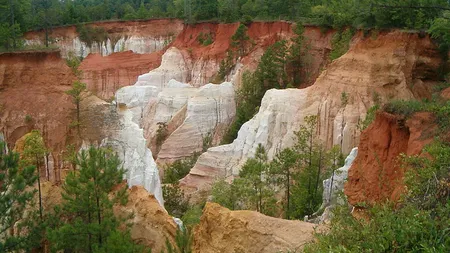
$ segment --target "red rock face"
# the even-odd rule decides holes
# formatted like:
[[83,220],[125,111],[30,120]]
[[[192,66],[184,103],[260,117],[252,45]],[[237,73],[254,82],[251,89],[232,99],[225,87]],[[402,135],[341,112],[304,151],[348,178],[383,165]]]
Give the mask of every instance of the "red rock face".
[[83,61],[79,68],[82,72],[82,81],[86,83],[88,89],[102,99],[109,99],[114,96],[115,92],[122,87],[132,85],[136,82],[139,75],[146,73],[160,65],[162,52],[157,52],[149,54],[138,54],[131,51],[115,53],[108,56],[103,57],[99,54],[91,54],[86,58]]
[[4,133],[9,144],[13,145],[17,140],[31,129],[39,129],[43,134],[45,142],[54,151],[65,149],[65,142],[69,129],[69,125],[72,120],[71,114],[74,107],[69,96],[63,93],[70,88],[75,78],[71,70],[60,56],[58,51],[52,52],[32,52],[10,53],[0,54],[0,132]]
[[432,133],[436,128],[433,122],[433,116],[428,113],[417,113],[405,123],[400,116],[396,116],[386,113],[379,113],[374,121],[361,135],[358,155],[349,171],[348,177],[348,181],[345,186],[344,192],[347,196],[350,204],[357,206],[363,203],[371,205],[389,200],[394,201],[398,200],[404,188],[403,182],[404,170],[399,159],[399,154],[416,155],[421,154],[424,147],[432,141],[434,135]]

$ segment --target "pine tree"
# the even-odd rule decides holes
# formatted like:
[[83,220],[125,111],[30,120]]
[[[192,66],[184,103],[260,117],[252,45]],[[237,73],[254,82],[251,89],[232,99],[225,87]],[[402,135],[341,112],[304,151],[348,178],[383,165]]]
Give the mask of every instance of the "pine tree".
[[284,211],[286,220],[291,218],[292,207],[291,202],[292,189],[294,174],[297,173],[297,164],[298,154],[289,148],[284,149],[284,150],[277,154],[276,158],[272,162],[270,167],[271,171],[271,174],[275,176],[277,184],[283,188],[285,192],[285,204]]
[[255,158],[248,159],[242,168],[239,174],[239,178],[234,180],[233,184],[241,190],[237,191],[242,193],[241,198],[245,199],[244,202],[248,203],[248,208],[250,208],[267,215],[273,215],[275,212],[275,192],[272,187],[272,183],[270,182],[268,160],[266,152],[263,146],[259,144],[256,151]]
[[113,207],[116,204],[125,204],[127,200],[126,189],[126,184],[119,190],[114,189],[122,182],[125,170],[120,167],[121,162],[118,157],[109,150],[102,148],[97,149],[92,147],[87,150],[83,150],[78,157],[76,162],[80,169],[69,173],[63,186],[63,204],[57,208],[57,215],[60,219],[60,224],[53,229],[48,230],[49,239],[54,250],[71,250],[71,252],[106,252],[109,247],[117,246],[114,240],[121,238],[117,233],[123,233],[118,230],[121,223],[119,218],[114,216]]
[[[26,136],[22,155],[23,159],[23,163],[27,165],[34,165],[36,169],[37,173],[38,188],[39,200],[39,213],[41,221],[43,220],[43,212],[42,197],[41,186],[40,173],[42,165],[44,165],[44,158],[48,152],[45,146],[41,133],[37,130],[33,130],[31,133]],[[49,176],[49,171],[47,171],[47,175]]]
[[[28,208],[32,206],[34,196],[36,192],[33,187],[37,179],[34,166],[26,166],[22,168],[19,167],[19,153],[7,152],[5,143],[0,142],[0,236],[3,240],[0,240],[0,252],[9,252],[22,250],[26,249],[27,242],[29,239],[29,234],[24,234],[21,229],[27,230],[25,216],[25,212]],[[28,214],[32,212],[30,208]]]
[[71,124],[77,127],[78,138],[82,137],[81,136],[81,132],[80,128],[81,126],[80,111],[81,110],[80,106],[83,99],[85,98],[84,93],[86,90],[86,84],[79,81],[75,81],[72,86],[72,89],[66,91],[66,94],[72,97],[72,100],[76,107],[76,121]]
[[231,36],[232,41],[231,43],[232,47],[238,50],[238,56],[242,56],[246,54],[246,48],[250,38],[247,33],[248,28],[243,24],[240,24],[238,28],[232,37]]

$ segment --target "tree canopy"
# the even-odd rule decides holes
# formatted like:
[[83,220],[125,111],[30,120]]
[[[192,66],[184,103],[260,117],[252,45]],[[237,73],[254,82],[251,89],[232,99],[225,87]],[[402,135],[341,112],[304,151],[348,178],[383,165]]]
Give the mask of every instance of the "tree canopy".
[[446,0],[401,0],[397,1],[385,0],[362,0],[358,1],[350,0],[0,0],[0,46],[4,49],[14,49],[20,47],[20,38],[23,32],[34,29],[47,29],[54,26],[106,20],[122,20],[156,18],[180,18],[188,22],[211,21],[230,22],[256,20],[290,20],[330,27],[339,28],[350,26],[360,28],[366,27],[389,28],[429,29],[432,24],[436,27],[440,27],[447,20],[445,12],[450,10],[450,2]]

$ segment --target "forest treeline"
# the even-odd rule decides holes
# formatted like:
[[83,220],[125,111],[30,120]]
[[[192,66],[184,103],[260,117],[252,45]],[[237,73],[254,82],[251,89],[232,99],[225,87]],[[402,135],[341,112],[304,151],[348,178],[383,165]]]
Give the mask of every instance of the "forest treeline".
[[106,20],[129,20],[155,18],[180,18],[189,23],[204,21],[233,22],[239,21],[248,22],[254,20],[290,20],[330,27],[339,28],[350,26],[358,28],[368,27],[389,28],[429,29],[436,22],[448,24],[449,18],[450,0],[362,0],[358,1],[352,0],[0,0],[0,46],[7,49],[20,47],[18,40],[25,31],[39,29],[46,29],[56,26]]

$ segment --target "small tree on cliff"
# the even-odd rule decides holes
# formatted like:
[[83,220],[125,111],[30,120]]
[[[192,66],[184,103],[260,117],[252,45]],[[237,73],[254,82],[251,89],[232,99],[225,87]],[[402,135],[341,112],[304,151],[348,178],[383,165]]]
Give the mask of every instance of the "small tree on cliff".
[[276,183],[284,189],[285,193],[285,202],[284,211],[286,219],[290,219],[292,211],[291,199],[292,195],[292,186],[294,181],[293,179],[296,172],[297,174],[297,163],[298,155],[293,149],[287,148],[277,154],[276,158],[272,162],[270,168],[271,174],[275,175]]
[[59,224],[54,228],[48,230],[48,236],[54,250],[69,250],[72,252],[118,252],[112,249],[117,248],[123,249],[125,244],[129,249],[120,252],[141,252],[142,249],[133,243],[128,233],[119,230],[121,220],[113,214],[113,206],[117,204],[125,204],[127,200],[126,185],[117,190],[114,188],[122,182],[125,170],[120,167],[121,162],[118,157],[107,149],[90,147],[89,150],[83,150],[78,157],[76,162],[80,169],[79,171],[71,171],[67,177],[63,186],[63,204],[55,209],[56,213],[59,218]]
[[36,169],[37,173],[38,188],[39,198],[39,213],[41,222],[43,218],[42,197],[40,176],[41,167],[44,165],[44,158],[48,152],[45,146],[42,136],[38,130],[33,130],[25,139],[24,147],[23,152],[23,163],[26,165],[34,165]]
[[238,56],[242,56],[245,55],[246,51],[247,44],[250,39],[250,38],[247,33],[247,28],[244,24],[240,24],[240,25],[233,36],[231,37],[232,41],[231,43],[232,47],[236,48],[238,52]]
[[318,117],[315,115],[305,116],[305,125],[301,126],[299,131],[296,132],[297,144],[293,147],[298,156],[297,164],[298,170],[294,179],[296,183],[292,189],[293,193],[291,194],[297,196],[292,201],[293,209],[295,212],[294,217],[301,218],[305,215],[310,215],[316,211],[322,200],[322,186],[319,181],[324,177],[327,161],[327,154],[324,150],[323,146],[318,142],[316,132]]
[[[18,251],[26,249],[27,242],[30,235],[19,230],[23,229],[27,232],[27,223],[25,219],[25,210],[31,206],[36,192],[33,187],[37,179],[34,166],[27,166],[20,169],[19,162],[19,154],[14,152],[6,153],[6,144],[0,141],[0,229],[0,252],[9,252]],[[29,216],[31,211],[27,211]]]
[[66,91],[65,93],[73,98],[72,99],[72,100],[76,107],[76,120],[71,124],[77,127],[77,130],[78,136],[79,138],[81,134],[80,131],[81,122],[80,115],[80,106],[83,99],[85,98],[84,93],[86,90],[86,84],[79,81],[75,81],[72,86],[72,89]]
[[243,166],[238,179],[234,180],[233,184],[238,188],[242,198],[248,205],[248,208],[255,208],[257,211],[267,215],[273,215],[275,212],[275,204],[276,200],[274,196],[275,192],[271,186],[272,186],[269,175],[269,169],[266,152],[263,146],[259,144],[256,151],[255,157],[248,160]]

